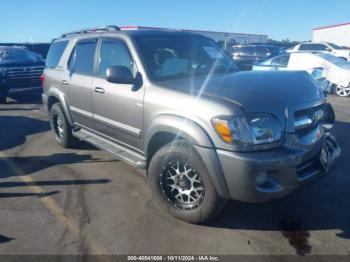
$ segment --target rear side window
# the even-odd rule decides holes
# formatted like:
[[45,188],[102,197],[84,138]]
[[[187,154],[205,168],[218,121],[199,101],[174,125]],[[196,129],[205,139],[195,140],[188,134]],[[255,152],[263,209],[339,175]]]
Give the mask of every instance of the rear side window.
[[74,73],[86,75],[92,75],[94,72],[94,63],[96,47],[97,43],[97,39],[91,39],[87,40],[84,40],[77,43],[73,51],[69,61],[69,69]]
[[49,68],[56,68],[63,53],[65,49],[68,44],[68,41],[58,41],[60,42],[56,42],[52,43],[49,49],[48,54],[46,60],[46,67]]

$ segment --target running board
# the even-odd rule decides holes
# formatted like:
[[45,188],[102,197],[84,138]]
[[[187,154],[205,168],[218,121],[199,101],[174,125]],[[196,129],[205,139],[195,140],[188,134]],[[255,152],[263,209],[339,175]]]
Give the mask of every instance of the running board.
[[109,152],[113,154],[118,158],[126,162],[131,165],[141,169],[146,169],[146,159],[140,154],[134,152],[120,145],[118,145],[87,130],[82,128],[76,131],[73,131],[73,135],[81,140],[85,141],[93,145],[102,150]]

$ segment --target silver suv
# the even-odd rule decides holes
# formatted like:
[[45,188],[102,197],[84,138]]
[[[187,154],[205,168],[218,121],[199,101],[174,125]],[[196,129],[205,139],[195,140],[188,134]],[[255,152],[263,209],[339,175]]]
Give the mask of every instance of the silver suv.
[[46,68],[42,77],[44,90],[43,102],[50,114],[51,127],[56,140],[64,147],[73,147],[79,140],[83,140],[111,153],[137,168],[146,169],[151,187],[161,206],[176,217],[192,223],[204,223],[220,211],[227,198],[248,202],[261,202],[284,196],[299,186],[328,172],[331,165],[340,154],[340,150],[334,138],[328,132],[334,121],[333,112],[318,84],[306,72],[237,72],[237,68],[231,58],[217,46],[213,40],[199,35],[178,31],[156,30],[120,30],[116,25],[67,33],[52,42],[46,62]]

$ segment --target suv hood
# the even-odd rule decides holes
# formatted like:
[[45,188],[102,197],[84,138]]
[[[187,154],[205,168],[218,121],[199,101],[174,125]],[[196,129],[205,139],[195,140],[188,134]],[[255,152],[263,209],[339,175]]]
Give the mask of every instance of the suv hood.
[[298,105],[320,101],[325,98],[321,89],[312,77],[307,73],[303,71],[282,71],[278,72],[258,71],[251,71],[249,72],[240,72],[227,75],[221,75],[215,76],[208,80],[205,78],[198,78],[190,80],[182,80],[166,81],[165,85],[173,89],[176,88],[189,90],[188,87],[192,87],[190,91],[192,95],[200,95],[204,98],[208,98],[213,97],[228,101],[240,106],[248,113],[270,113],[276,115],[284,124],[285,120],[286,108]]

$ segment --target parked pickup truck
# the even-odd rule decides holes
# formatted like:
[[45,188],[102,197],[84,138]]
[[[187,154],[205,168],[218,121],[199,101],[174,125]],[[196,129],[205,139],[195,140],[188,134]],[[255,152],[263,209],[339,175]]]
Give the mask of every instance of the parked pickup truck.
[[9,91],[20,90],[32,88],[40,88],[40,77],[44,69],[44,61],[40,55],[33,52],[29,51],[22,47],[0,46],[0,103],[5,103]]
[[179,31],[157,30],[120,30],[116,25],[67,33],[53,41],[49,51],[43,76],[43,103],[49,112],[52,131],[55,138],[63,147],[74,147],[79,140],[83,140],[111,153],[135,167],[145,169],[152,189],[161,206],[173,215],[188,222],[197,223],[206,222],[219,212],[228,198],[248,202],[261,202],[284,196],[304,183],[321,177],[328,172],[340,152],[337,142],[328,132],[334,122],[334,113],[316,82],[306,72],[239,72],[231,58],[222,51],[213,40],[199,35]]

